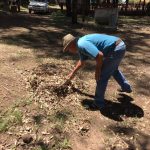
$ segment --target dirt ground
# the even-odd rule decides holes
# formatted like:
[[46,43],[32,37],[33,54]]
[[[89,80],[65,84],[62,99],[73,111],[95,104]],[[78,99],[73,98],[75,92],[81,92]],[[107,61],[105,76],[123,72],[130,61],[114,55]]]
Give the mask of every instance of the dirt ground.
[[[0,150],[60,150],[64,149],[81,150],[135,150],[150,150],[150,110],[149,108],[150,100],[150,17],[119,17],[118,31],[114,32],[93,26],[88,20],[85,24],[71,25],[71,21],[60,13],[55,12],[49,15],[33,14],[0,14],[0,93]],[[67,88],[60,88],[64,82],[64,78],[73,67],[78,57],[63,53],[61,39],[68,32],[76,36],[80,36],[89,33],[106,33],[119,36],[127,43],[127,50],[126,55],[121,64],[120,68],[123,72],[133,87],[133,92],[129,94],[117,92],[118,84],[111,78],[106,93],[107,110],[101,112],[98,110],[93,110],[89,107],[93,100],[95,88],[94,71],[94,61],[88,61],[86,67],[80,71],[76,77]]]

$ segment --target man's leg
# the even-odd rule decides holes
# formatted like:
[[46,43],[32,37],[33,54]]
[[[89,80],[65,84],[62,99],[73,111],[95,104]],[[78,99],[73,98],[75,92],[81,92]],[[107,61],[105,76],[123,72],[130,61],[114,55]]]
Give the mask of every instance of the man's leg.
[[102,70],[101,71],[100,80],[97,82],[95,94],[95,103],[100,107],[104,107],[105,103],[104,101],[104,97],[105,93],[109,78],[112,76],[110,75],[113,75],[115,70],[117,69],[122,59],[122,57],[118,58],[106,58],[103,62]]
[[121,71],[120,72],[117,68],[116,72],[115,70],[113,76],[114,78],[120,86],[122,90],[122,91],[130,93],[131,92],[132,92],[131,86],[130,85],[126,79],[125,78]]

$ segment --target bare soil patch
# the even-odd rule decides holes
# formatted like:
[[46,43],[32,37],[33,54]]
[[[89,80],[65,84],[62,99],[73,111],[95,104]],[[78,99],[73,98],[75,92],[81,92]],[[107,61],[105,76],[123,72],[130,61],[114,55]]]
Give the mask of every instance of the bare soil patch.
[[93,98],[95,89],[94,70],[94,62],[89,61],[87,66],[80,72],[72,82],[66,86],[62,85],[65,81],[65,77],[72,68],[78,58],[70,55],[62,53],[61,40],[64,35],[69,32],[73,33],[78,36],[83,34],[101,31],[89,25],[88,26],[80,24],[75,26],[70,26],[70,20],[60,14],[42,15],[37,14],[31,15],[25,14],[17,15],[0,15],[3,21],[0,25],[1,36],[0,37],[0,118],[0,149],[10,149],[23,150],[36,149],[55,150],[64,149],[83,150],[85,149],[90,150],[113,149],[119,150],[132,149],[150,149],[150,129],[149,125],[150,121],[149,99],[150,79],[149,54],[150,40],[150,26],[149,17],[142,17],[140,21],[138,17],[121,17],[119,21],[119,26],[118,31],[112,34],[118,35],[127,42],[127,51],[126,56],[121,65],[121,69],[133,87],[133,94],[119,93],[117,91],[118,85],[111,78],[106,94],[107,109],[103,112],[96,110],[91,110],[89,106],[93,102]]

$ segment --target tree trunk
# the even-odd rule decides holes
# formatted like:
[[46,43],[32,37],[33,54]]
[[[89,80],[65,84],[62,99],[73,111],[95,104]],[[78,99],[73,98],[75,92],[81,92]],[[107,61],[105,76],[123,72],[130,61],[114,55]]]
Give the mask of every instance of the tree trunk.
[[3,0],[3,5],[4,3],[3,8],[6,12],[7,10],[8,12],[9,8],[8,0]]
[[144,13],[145,11],[145,0],[143,1],[142,10]]
[[89,15],[88,14],[90,10],[90,0],[82,0],[82,21],[84,22],[85,21],[85,17]]
[[[113,0],[113,7],[118,7],[118,0]],[[127,2],[127,1],[126,0],[126,2]]]
[[75,24],[77,23],[77,8],[78,0],[72,0],[72,23]]
[[71,0],[66,0],[66,16],[71,16]]
[[17,0],[16,3],[17,1],[18,12],[20,12],[20,10],[21,0]]
[[129,0],[126,0],[126,5],[125,10],[127,13],[127,11]]
[[85,15],[86,9],[86,0],[82,0],[82,22],[86,21],[85,20],[85,19],[86,13]]
[[97,9],[100,5],[100,0],[96,0],[96,7]]

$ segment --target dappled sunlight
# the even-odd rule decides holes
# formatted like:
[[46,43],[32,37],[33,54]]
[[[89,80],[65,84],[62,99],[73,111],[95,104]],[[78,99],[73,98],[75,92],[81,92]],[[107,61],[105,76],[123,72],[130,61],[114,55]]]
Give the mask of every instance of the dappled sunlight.
[[[149,125],[149,106],[150,72],[149,68],[150,60],[149,50],[150,44],[149,17],[126,17],[120,16],[117,31],[111,31],[95,24],[93,20],[81,22],[81,17],[79,23],[75,25],[71,25],[71,18],[67,17],[59,11],[46,14],[28,14],[23,12],[16,14],[0,14],[1,23],[0,24],[0,67],[1,83],[0,90],[1,98],[0,111],[3,112],[10,107],[14,109],[19,108],[24,116],[21,116],[23,124],[20,126],[16,124],[12,126],[6,126],[7,131],[0,134],[9,136],[5,139],[0,137],[4,144],[9,143],[13,144],[7,147],[20,148],[30,148],[38,146],[44,149],[50,147],[54,148],[58,145],[70,146],[70,140],[75,140],[72,142],[79,144],[83,147],[92,148],[93,144],[96,148],[101,144],[108,148],[117,149],[120,145],[126,148],[135,149],[136,146],[141,147],[146,149],[149,145],[148,139],[150,138],[147,134],[150,130]],[[85,34],[99,32],[118,36],[125,41],[127,48],[126,55],[121,64],[120,67],[132,86],[133,92],[128,94],[117,91],[117,86],[112,79],[106,94],[106,109],[102,110],[93,110],[89,108],[93,103],[96,83],[94,77],[95,65],[95,61],[87,61],[85,68],[82,69],[72,81],[66,84],[67,75],[74,66],[75,62],[79,59],[77,55],[73,56],[69,52],[63,53],[62,41],[62,37],[68,33],[72,34],[79,37]],[[0,120],[0,126],[6,119],[2,113]],[[31,143],[27,145],[24,140],[32,138]],[[11,143],[10,135],[12,138],[14,143]],[[71,145],[72,150],[75,145]],[[29,136],[23,136],[24,134]]]
[[11,27],[13,28],[6,29],[2,29],[0,30],[1,34],[1,38],[9,35],[10,36],[14,36],[14,32],[16,37],[16,35],[18,35],[28,33],[30,30],[26,28],[22,27]]

